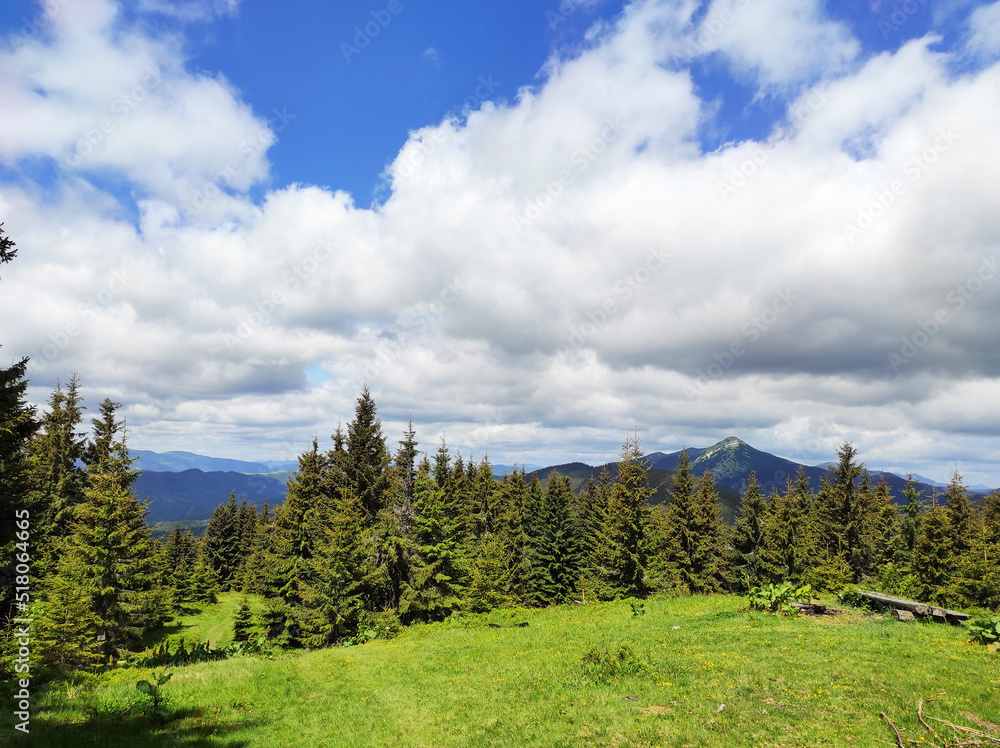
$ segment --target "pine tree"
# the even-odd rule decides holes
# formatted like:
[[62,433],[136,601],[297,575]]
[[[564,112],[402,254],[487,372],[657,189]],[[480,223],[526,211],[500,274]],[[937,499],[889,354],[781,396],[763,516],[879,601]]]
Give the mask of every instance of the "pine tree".
[[534,541],[534,561],[539,573],[532,603],[539,605],[567,602],[576,591],[580,565],[580,540],[576,533],[572,513],[572,492],[569,479],[553,471],[549,475],[547,484],[538,513],[538,534]]
[[806,580],[812,569],[819,566],[817,529],[814,517],[814,501],[809,480],[804,468],[800,468],[794,482],[789,482],[784,494],[773,494],[770,500],[770,509],[766,519],[764,545],[764,564],[770,581],[777,583],[787,581],[798,586],[807,582],[820,589],[827,589],[826,585],[820,588],[818,579]]
[[398,612],[405,623],[415,620],[430,621],[442,620],[459,607],[464,590],[462,582],[463,573],[459,557],[462,534],[456,520],[447,513],[442,491],[430,473],[430,465],[424,461],[416,475],[414,493],[416,554],[409,566],[410,577],[403,586]]
[[[0,554],[4,561],[0,566],[0,616],[5,616],[12,609],[16,564],[9,562],[14,558],[16,523],[12,520],[28,518],[37,522],[39,506],[29,505],[29,467],[25,447],[38,428],[35,418],[35,409],[27,404],[26,397],[27,385],[26,374],[28,359],[24,358],[7,368],[0,367],[0,519]],[[11,262],[17,254],[14,241],[5,236],[0,222],[0,265]]]
[[55,571],[44,580],[38,595],[40,602],[33,610],[31,616],[34,620],[33,635],[33,652],[40,670],[51,669],[62,673],[78,669],[86,669],[98,663],[101,658],[97,634],[102,625],[93,609],[92,600],[86,585],[80,583],[87,578],[87,570],[82,567],[79,554],[62,554]]
[[298,471],[289,479],[286,499],[275,521],[276,578],[280,585],[277,594],[283,600],[288,618],[284,624],[283,643],[294,645],[302,643],[302,637],[312,636],[302,630],[315,626],[310,622],[314,616],[305,600],[306,590],[317,585],[314,559],[325,540],[325,532],[331,521],[331,508],[323,472],[323,460],[319,453],[317,440],[313,439],[310,450],[300,456]]
[[124,420],[118,421],[117,414],[122,405],[107,398],[99,406],[99,417],[91,419],[93,430],[93,436],[85,448],[82,459],[90,476],[94,470],[99,468],[103,474],[103,479],[112,481],[122,489],[130,490],[139,473],[131,467],[137,459],[130,456],[125,439],[126,425]]
[[509,544],[504,538],[488,533],[480,539],[471,570],[465,605],[471,612],[485,612],[498,608],[512,607],[516,602],[516,598],[513,592],[513,571],[508,564],[509,554]]
[[885,564],[892,564],[902,555],[904,546],[901,531],[900,514],[893,502],[889,486],[883,478],[876,486],[871,498],[870,517],[870,526],[867,531],[871,546],[872,569],[880,568]]
[[88,481],[84,502],[77,507],[69,546],[66,552],[74,557],[73,568],[80,570],[81,578],[76,580],[91,597],[93,609],[105,633],[103,653],[107,660],[137,641],[142,630],[162,623],[162,594],[153,589],[155,581],[155,551],[145,519],[147,508],[136,500],[131,488],[134,478],[129,469],[131,462],[125,439],[125,426],[116,417],[117,404],[104,400],[100,419],[94,419],[95,439],[89,452]]
[[722,530],[720,500],[711,474],[706,470],[699,482],[695,498],[695,523],[691,528],[688,536],[691,542],[689,575],[686,581],[692,592],[702,594],[719,592],[723,590],[727,578]]
[[967,490],[963,483],[961,474],[956,470],[948,487],[946,495],[946,506],[948,513],[953,553],[960,554],[969,549],[974,523],[972,507],[968,497]]
[[756,586],[763,584],[767,575],[763,558],[769,506],[761,493],[755,472],[751,472],[736,517],[732,541],[731,565],[734,572],[742,581],[737,584],[742,588]]
[[357,401],[354,420],[349,424],[346,447],[348,456],[347,469],[351,486],[371,524],[381,508],[386,505],[391,489],[389,470],[390,458],[377,414],[376,405],[366,384]]
[[[42,419],[41,430],[28,445],[32,467],[32,504],[41,508],[45,513],[37,530],[42,537],[61,538],[68,534],[74,508],[83,501],[86,474],[80,465],[86,445],[85,433],[79,431],[84,408],[79,391],[79,379],[74,373],[65,391],[59,382],[49,399],[48,411]],[[51,546],[45,550],[45,556],[56,550]],[[40,553],[36,543],[36,556]]]
[[240,548],[241,534],[235,492],[232,492],[227,502],[216,507],[208,523],[202,542],[205,557],[211,564],[215,572],[222,591],[228,591],[233,586],[241,559]]
[[653,493],[648,481],[650,467],[645,459],[637,437],[628,437],[623,446],[617,473],[611,492],[608,508],[599,531],[595,553],[595,566],[597,571],[599,588],[596,593],[602,598],[643,597],[648,591],[646,576],[647,560],[645,554],[647,547],[645,535],[649,512],[647,504]]
[[190,599],[195,602],[214,604],[218,601],[219,585],[217,574],[212,564],[204,555],[200,554],[194,565],[189,579]]
[[241,600],[234,618],[233,629],[233,640],[237,642],[249,641],[252,626],[252,612],[248,597],[244,596]]
[[416,464],[418,443],[415,439],[415,432],[411,415],[408,423],[408,427],[404,434],[404,439],[399,441],[399,446],[394,463],[401,485],[402,494],[408,502],[412,502],[414,495],[414,485],[416,478]]
[[439,488],[444,488],[451,474],[451,460],[450,451],[444,435],[442,435],[441,442],[436,453],[433,471],[433,474]]
[[924,513],[922,526],[914,547],[911,564],[915,580],[914,593],[917,600],[942,604],[948,604],[948,588],[952,571],[952,562],[954,541],[948,509],[941,507],[933,507]]
[[691,531],[698,526],[695,492],[695,483],[690,470],[690,462],[686,449],[680,453],[678,465],[672,478],[672,488],[664,519],[663,563],[667,575],[673,579],[678,591],[692,592],[692,554],[696,551],[697,539]]
[[917,481],[910,472],[903,492],[906,502],[903,508],[903,515],[900,529],[903,546],[907,554],[912,553],[920,526],[920,516],[922,512],[922,496],[917,487]]
[[244,592],[262,595],[276,590],[278,586],[274,577],[274,570],[276,559],[275,526],[271,514],[269,504],[265,502],[257,519],[251,549],[244,567],[243,582]]
[[970,535],[967,539],[968,548],[956,554],[948,597],[963,605],[992,609],[1000,609],[1000,545],[993,541],[991,529],[987,523],[987,503],[981,513],[974,513],[970,521]]
[[[364,536],[365,512],[358,499],[349,488],[342,488],[333,502],[330,520],[324,539],[311,563],[315,582],[301,587],[302,605],[305,615],[298,619],[291,617],[292,621],[301,627],[299,632],[285,632],[278,640],[299,640],[306,647],[321,647],[348,638],[356,633],[365,602],[364,591],[370,584],[367,578],[369,571]],[[290,618],[286,615],[286,625]]]

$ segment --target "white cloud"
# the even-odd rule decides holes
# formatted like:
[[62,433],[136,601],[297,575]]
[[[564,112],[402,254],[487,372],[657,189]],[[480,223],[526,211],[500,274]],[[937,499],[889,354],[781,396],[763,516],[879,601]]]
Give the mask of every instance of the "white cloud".
[[137,29],[119,29],[115,4],[108,0],[83,0],[66,5],[52,16],[48,35],[36,37],[0,54],[0,97],[6,103],[0,111],[0,158],[6,165],[36,157],[54,158],[66,178],[81,173],[110,171],[122,175],[139,189],[187,208],[201,192],[216,193],[211,185],[242,192],[269,174],[265,151],[276,139],[266,120],[253,114],[224,79],[187,72],[178,39],[153,39]]
[[970,16],[969,23],[971,34],[968,47],[977,54],[990,58],[994,58],[1000,55],[1000,2],[994,2],[993,4],[982,6],[976,9]]
[[[702,154],[697,132],[714,113],[677,60],[689,46],[692,3],[637,3],[574,57],[552,58],[546,81],[508,105],[495,105],[413,132],[387,170],[391,193],[378,209],[358,208],[348,194],[308,185],[278,186],[257,205],[240,191],[268,177],[266,151],[274,134],[224,80],[189,73],[176,40],[156,41],[116,24],[113,5],[94,1],[65,16],[51,37],[0,55],[1,84],[0,157],[9,166],[37,156],[61,158],[147,65],[159,65],[162,82],[91,158],[93,166],[121,176],[140,190],[137,221],[114,197],[89,184],[86,170],[66,170],[54,194],[0,184],[0,215],[23,252],[4,274],[0,314],[37,309],[4,337],[5,351],[33,354],[37,400],[51,381],[78,368],[90,393],[114,393],[127,403],[139,448],[185,448],[244,457],[287,457],[349,416],[362,380],[373,386],[391,438],[411,412],[428,449],[444,429],[453,443],[503,461],[612,456],[624,432],[638,426],[648,449],[699,446],[734,432],[760,447],[808,461],[829,460],[838,441],[851,437],[874,457],[928,467],[943,442],[965,450],[970,478],[997,483],[996,409],[969,405],[995,396],[1000,370],[994,321],[1000,312],[1000,278],[984,278],[1000,243],[1000,199],[990,180],[1000,167],[995,141],[1000,67],[950,78],[947,58],[921,39],[861,63],[849,34],[806,2],[777,18],[772,3],[753,3],[715,39],[715,46],[766,86],[794,88],[788,116],[766,142],[747,141]],[[263,135],[233,178],[233,187],[192,216],[183,210],[245,138]],[[319,361],[330,380],[311,388],[304,373]],[[942,308],[949,316],[922,345],[920,333]],[[888,354],[904,351],[904,337],[914,349],[894,374]]]
[[695,35],[694,44],[698,52],[718,51],[724,54],[737,73],[756,78],[762,86],[782,88],[805,81],[842,72],[858,55],[860,46],[845,26],[824,17],[823,4],[817,0],[713,0]]

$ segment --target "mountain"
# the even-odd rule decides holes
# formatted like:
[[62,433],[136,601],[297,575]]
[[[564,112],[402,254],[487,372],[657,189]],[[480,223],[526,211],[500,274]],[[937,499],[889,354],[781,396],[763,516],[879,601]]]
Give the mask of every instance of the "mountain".
[[[617,463],[609,463],[595,467],[578,462],[542,468],[529,475],[537,475],[544,485],[550,474],[554,471],[569,478],[574,494],[582,490],[590,478],[597,480],[604,469],[612,479],[617,476]],[[675,470],[652,466],[648,476],[649,483],[654,492],[650,500],[652,506],[667,502]],[[720,484],[718,488],[724,519],[728,522],[733,522],[740,500],[740,493]]]
[[142,471],[134,484],[134,491],[140,500],[147,500],[151,503],[147,520],[150,524],[182,520],[201,520],[210,518],[216,506],[227,501],[234,490],[238,500],[245,498],[260,508],[265,501],[273,505],[283,503],[287,487],[284,482],[267,475],[247,475],[239,472],[225,471],[206,472],[199,469],[190,469],[179,472]]
[[262,474],[275,472],[289,468],[281,467],[272,467],[275,463],[245,461],[232,459],[211,457],[183,451],[174,451],[162,453],[146,450],[130,450],[130,456],[140,458],[135,466],[144,471],[167,472],[179,472],[194,469],[210,472],[217,471]]

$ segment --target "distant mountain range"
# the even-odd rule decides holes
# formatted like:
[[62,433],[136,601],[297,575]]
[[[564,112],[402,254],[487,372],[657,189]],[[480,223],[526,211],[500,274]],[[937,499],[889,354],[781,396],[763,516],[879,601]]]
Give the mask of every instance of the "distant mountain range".
[[[137,496],[150,501],[149,523],[207,520],[217,505],[227,500],[231,492],[260,508],[265,501],[273,505],[284,502],[287,478],[297,467],[297,461],[246,461],[209,457],[188,452],[159,453],[137,449],[131,455],[141,457],[136,466],[143,470],[135,484]],[[701,476],[707,469],[715,479],[726,519],[732,521],[751,472],[755,472],[764,491],[783,490],[788,480],[793,480],[800,468],[804,469],[814,490],[819,488],[822,477],[828,473],[828,465],[807,466],[758,450],[736,437],[729,437],[707,448],[687,450],[693,474]],[[544,481],[553,470],[569,477],[574,491],[580,491],[591,476],[596,479],[605,468],[613,478],[617,471],[616,463],[594,466],[579,462],[547,467],[527,464],[524,468]],[[646,456],[651,468],[649,479],[654,492],[652,504],[664,502],[680,457],[679,451],[671,453],[654,452]],[[902,501],[906,478],[890,472],[870,471],[872,486],[885,479],[896,502]],[[942,493],[945,485],[914,475],[925,498]],[[513,471],[513,466],[494,465],[494,473],[499,476]],[[991,488],[977,485],[969,488],[971,493],[986,494]]]
[[183,451],[174,451],[162,453],[146,450],[130,450],[130,456],[140,459],[136,464],[143,471],[170,472],[180,472],[192,469],[196,469],[208,472],[218,471],[254,474],[268,474],[276,472],[297,470],[297,460],[252,462],[225,458],[210,457]]

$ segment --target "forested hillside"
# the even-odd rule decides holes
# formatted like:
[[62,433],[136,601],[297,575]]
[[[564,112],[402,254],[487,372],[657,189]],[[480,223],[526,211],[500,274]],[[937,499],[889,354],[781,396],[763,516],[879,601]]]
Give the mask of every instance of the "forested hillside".
[[[761,583],[788,581],[831,592],[857,581],[944,605],[995,608],[1000,604],[1000,493],[972,503],[957,473],[941,504],[929,503],[912,481],[905,506],[893,504],[886,482],[873,485],[852,444],[846,443],[816,492],[803,471],[780,492],[764,493],[752,476],[731,526],[723,521],[721,497],[709,472],[696,476],[683,452],[657,504],[652,472],[637,437],[627,438],[615,469],[590,478],[575,492],[569,477],[550,470],[544,481],[521,470],[496,478],[488,461],[466,462],[442,442],[431,457],[422,457],[413,424],[391,452],[369,390],[360,393],[353,420],[324,448],[315,440],[300,457],[283,506],[260,510],[234,496],[216,508],[202,539],[176,527],[163,541],[152,540],[145,506],[135,499],[135,472],[116,402],[103,401],[88,438],[80,428],[84,406],[76,377],[54,391],[38,429],[24,439],[17,506],[30,513],[31,603],[16,609],[34,620],[37,670],[52,673],[113,661],[141,648],[141,636],[189,606],[213,600],[220,590],[253,593],[265,602],[239,615],[256,621],[274,644],[314,649],[354,638],[361,631],[443,619],[458,611],[482,612],[496,608],[645,597],[654,593],[680,594],[740,591]],[[3,606],[15,611],[9,592]]]

